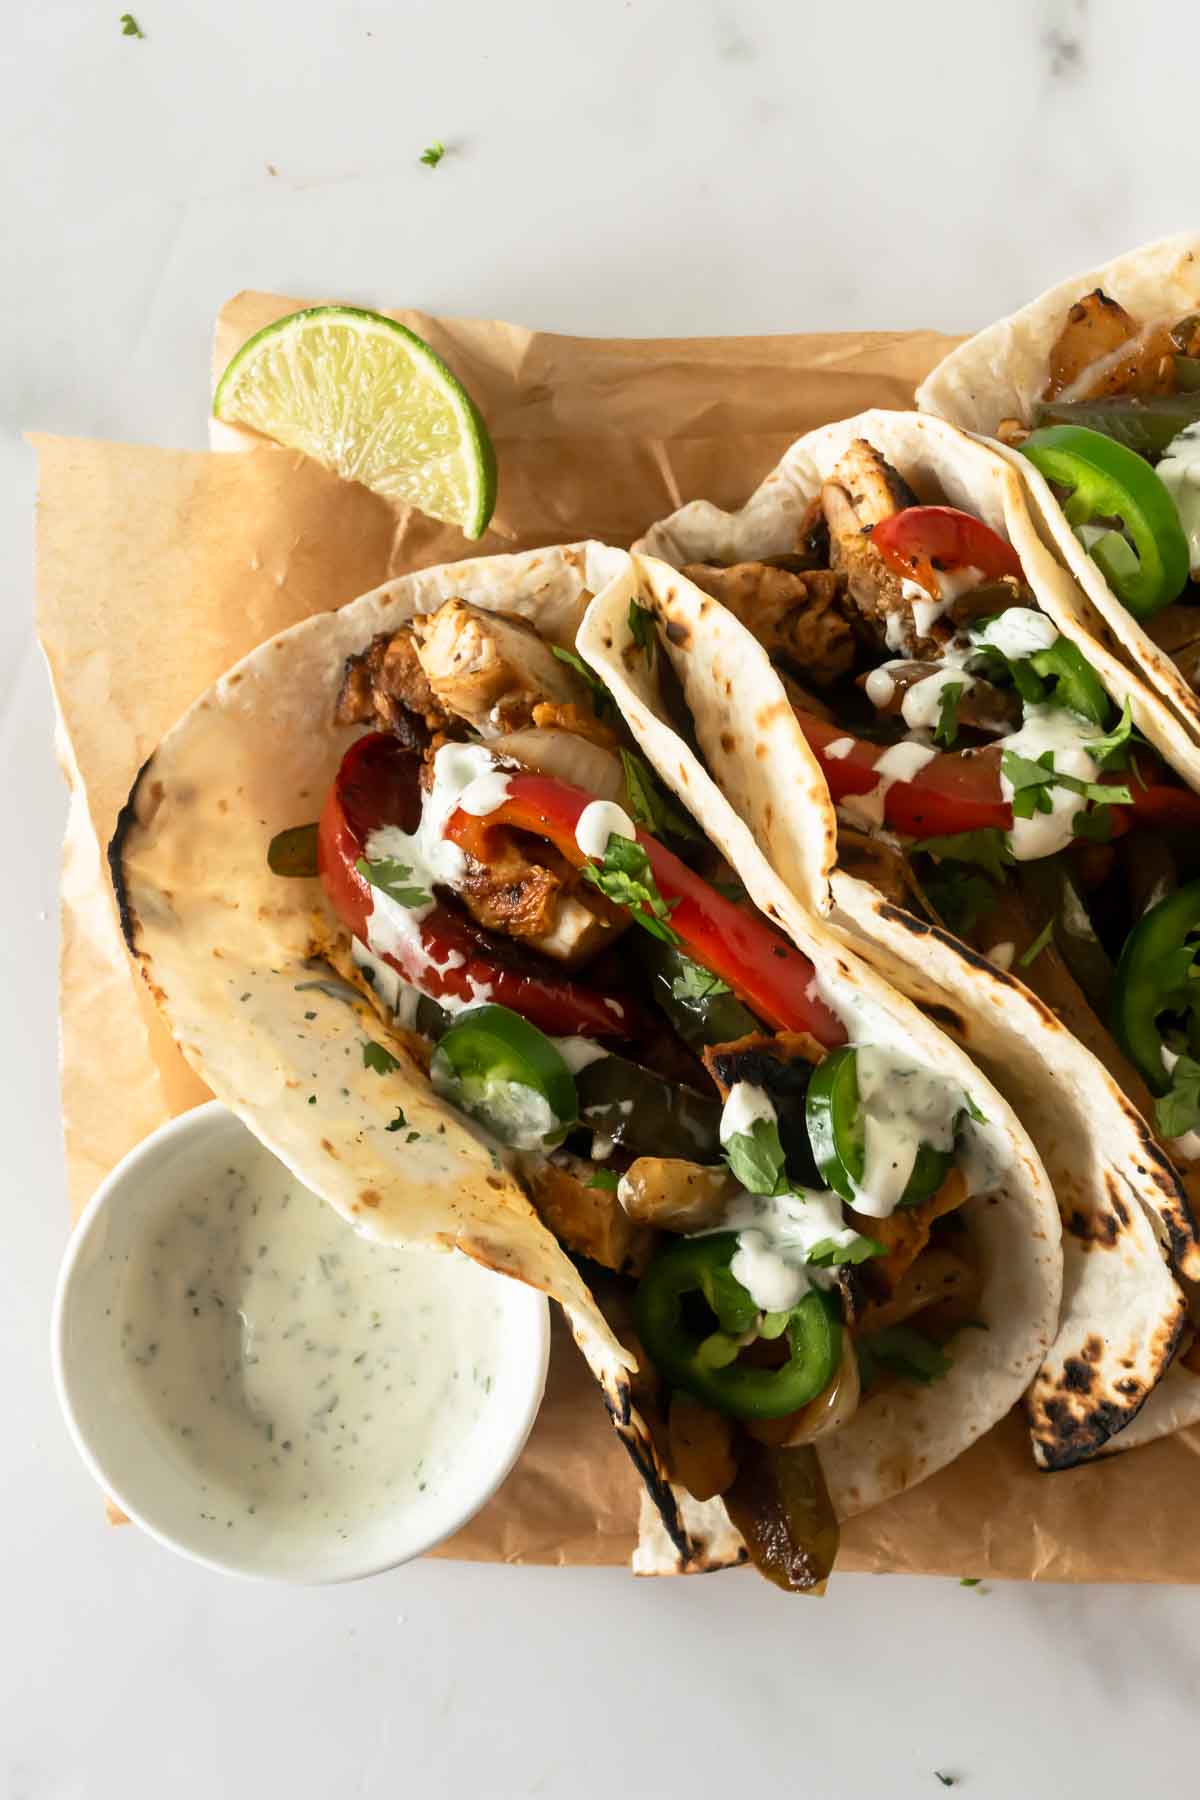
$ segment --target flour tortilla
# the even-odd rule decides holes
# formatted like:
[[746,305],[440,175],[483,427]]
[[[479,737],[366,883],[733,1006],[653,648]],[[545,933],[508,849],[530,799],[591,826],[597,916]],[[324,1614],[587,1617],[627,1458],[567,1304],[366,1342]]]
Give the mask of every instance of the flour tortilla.
[[[344,753],[361,729],[332,723],[344,661],[378,634],[457,595],[490,610],[535,619],[544,638],[569,649],[595,585],[630,586],[630,558],[591,544],[436,567],[389,583],[340,610],[313,617],[261,645],[196,702],[144,765],[119,824],[110,855],[126,937],[184,1055],[210,1087],[298,1177],[373,1240],[455,1247],[484,1265],[523,1280],[558,1300],[602,1389],[613,1420],[658,1507],[663,1529],[680,1558],[702,1558],[708,1546],[684,1529],[661,1462],[632,1400],[633,1357],[613,1332],[573,1262],[541,1222],[519,1182],[484,1139],[436,1097],[418,1064],[365,1001],[357,1010],[319,986],[309,958],[343,940],[316,881],[280,879],[267,870],[266,849],[275,832],[317,816]],[[390,1048],[400,1067],[385,1076],[363,1066],[362,1045],[368,1036]],[[385,1130],[399,1105],[420,1141]]]
[[[316,816],[346,748],[360,731],[332,723],[344,661],[379,633],[456,595],[491,610],[532,619],[546,640],[571,647],[591,596],[624,619],[637,590],[636,565],[626,552],[580,545],[435,568],[391,582],[337,612],[316,616],[266,642],[215,684],[169,733],[140,774],[114,838],[110,856],[127,940],[184,1054],[207,1083],[299,1177],[375,1240],[451,1247],[545,1291],[561,1303],[647,1489],[654,1522],[639,1568],[701,1570],[744,1561],[745,1548],[725,1513],[675,1493],[632,1395],[634,1357],[494,1146],[435,1096],[418,1063],[365,998],[360,1006],[315,985],[314,950],[345,970],[346,936],[325,905],[319,882],[277,878],[267,870],[266,846],[277,831]],[[857,1510],[950,1461],[1004,1411],[1035,1368],[1053,1331],[1061,1282],[1061,1256],[1050,1188],[1033,1151],[996,1096],[983,1097],[1005,1172],[1002,1198],[975,1221],[991,1331],[972,1334],[953,1376],[937,1387],[875,1410],[836,1454],[837,1488],[844,1510]],[[368,1036],[390,1049],[399,1066],[384,1076],[363,1065],[362,1046]],[[796,907],[763,864],[762,880],[786,929]],[[924,1021],[916,1021],[933,1062],[958,1056]],[[385,1130],[401,1106],[409,1131]],[[979,1077],[963,1069],[964,1085],[981,1092]],[[761,862],[748,839],[734,847]]]
[[871,888],[836,869],[836,815],[822,777],[765,651],[738,621],[665,564],[751,559],[792,549],[803,512],[852,440],[864,436],[894,464],[920,497],[963,506],[1012,541],[1043,609],[1082,649],[1119,705],[1128,697],[1135,720],[1168,756],[1181,729],[1156,695],[1081,625],[1078,595],[1069,577],[1037,537],[1015,472],[990,449],[932,417],[874,411],[799,439],[738,514],[695,501],[652,529],[640,545],[643,591],[655,606],[710,769],[793,894],[857,945],[861,954],[950,1033],[1009,1098],[1050,1171],[1064,1220],[1065,1295],[1061,1326],[1027,1398],[1036,1458],[1044,1468],[1070,1467],[1114,1441],[1150,1401],[1143,1430],[1159,1435],[1180,1423],[1177,1407],[1153,1403],[1184,1326],[1185,1302],[1166,1253],[1189,1275],[1200,1273],[1200,1251],[1190,1206],[1175,1170],[1109,1072],[1022,983],[938,930],[886,902]]
[[[993,437],[1002,419],[1013,418],[1032,424],[1033,406],[1047,384],[1050,354],[1072,304],[1097,287],[1120,303],[1139,324],[1177,319],[1200,309],[1200,234],[1187,233],[1160,240],[1124,254],[1101,267],[1068,278],[1010,316],[991,325],[949,354],[930,374],[917,392],[918,407],[971,431]],[[1200,786],[1200,699],[1176,665],[1113,594],[1101,570],[1080,544],[1047,483],[1028,460],[1007,447],[996,446],[1022,475],[1039,528],[1084,591],[1100,620],[1159,692],[1177,711],[1193,739],[1188,762],[1176,764],[1194,785]]]
[[[902,1043],[921,1061],[962,1085],[988,1120],[981,1128],[995,1156],[995,1176],[989,1190],[968,1201],[962,1212],[983,1282],[978,1316],[988,1329],[962,1332],[955,1338],[951,1371],[934,1384],[901,1383],[867,1396],[849,1425],[817,1445],[838,1517],[848,1518],[903,1491],[950,1462],[1016,1404],[1046,1356],[1056,1329],[1061,1296],[1062,1256],[1060,1225],[1053,1192],[1037,1152],[1007,1102],[952,1039],[855,954],[842,934],[803,906],[770,866],[749,830],[688,746],[665,722],[656,677],[631,636],[628,604],[611,589],[594,600],[578,637],[578,650],[607,684],[644,754],[740,876],[751,898],[814,962],[821,991],[845,1019],[862,1014],[873,1041]],[[723,660],[727,644],[705,637],[708,679],[720,671],[736,685],[747,671]],[[715,1540],[724,1505],[709,1501],[701,1510]],[[644,1534],[638,1566],[654,1567],[655,1544]],[[642,575],[678,582],[672,571],[645,566]],[[686,657],[675,664],[686,680],[690,664]],[[716,607],[713,624],[733,623]],[[643,579],[643,599],[655,598]]]

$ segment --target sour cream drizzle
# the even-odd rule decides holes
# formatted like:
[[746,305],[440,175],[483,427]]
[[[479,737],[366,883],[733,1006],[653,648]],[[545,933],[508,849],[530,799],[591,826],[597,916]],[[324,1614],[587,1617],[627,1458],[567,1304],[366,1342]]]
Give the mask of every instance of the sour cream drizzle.
[[636,839],[636,826],[624,809],[612,801],[594,800],[584,807],[577,822],[575,835],[577,845],[586,856],[597,861],[603,860],[610,836],[616,835],[632,839]]
[[1190,567],[1193,575],[1200,574],[1200,420],[1188,426],[1171,441],[1156,471],[1174,501],[1184,531],[1189,543]]
[[[1021,730],[999,741],[999,746],[1035,763],[1047,750],[1052,753],[1054,770],[1086,782],[1096,782],[1101,772],[1099,763],[1087,752],[1087,743],[1105,736],[1101,727],[1062,707],[1050,705],[1027,705]],[[1029,819],[1014,817],[1009,839],[1013,855],[1018,860],[1039,860],[1068,846],[1073,840],[1072,822],[1087,805],[1085,797],[1057,784],[1044,790],[1052,803],[1050,812],[1035,811]],[[1004,799],[1011,800],[1016,789],[1002,770],[1001,788]]]
[[875,763],[876,785],[866,793],[844,797],[839,805],[852,817],[871,826],[879,825],[883,821],[887,791],[898,781],[911,781],[921,769],[938,754],[935,748],[913,741],[903,741],[887,748]]
[[862,1180],[856,1187],[855,1211],[872,1218],[887,1218],[899,1205],[922,1143],[944,1153],[954,1147],[958,1117],[965,1108],[960,1088],[904,1053],[874,1045],[860,1045],[856,1052],[856,1067],[864,1134],[864,1164]]

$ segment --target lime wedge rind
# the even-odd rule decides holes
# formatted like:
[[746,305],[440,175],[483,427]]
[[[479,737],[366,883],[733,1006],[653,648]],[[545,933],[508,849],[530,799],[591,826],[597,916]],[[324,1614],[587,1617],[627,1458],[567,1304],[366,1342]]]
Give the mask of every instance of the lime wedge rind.
[[394,319],[358,308],[328,305],[304,309],[264,326],[237,351],[217,384],[212,411],[223,422],[244,426],[311,457],[347,479],[359,481],[385,497],[460,527],[468,538],[478,538],[486,527],[494,507],[497,475],[494,450],[480,413],[452,371],[422,339]]

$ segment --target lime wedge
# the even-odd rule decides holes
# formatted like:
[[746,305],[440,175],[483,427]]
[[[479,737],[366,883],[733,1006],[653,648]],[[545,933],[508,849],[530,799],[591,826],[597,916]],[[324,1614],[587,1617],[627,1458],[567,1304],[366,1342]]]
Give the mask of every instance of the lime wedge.
[[389,498],[459,527],[468,538],[479,538],[493,513],[496,491],[496,459],[480,412],[445,363],[413,332],[383,315],[343,306],[320,306],[286,316],[253,335],[232,358],[217,386],[212,411],[224,422],[248,427]]

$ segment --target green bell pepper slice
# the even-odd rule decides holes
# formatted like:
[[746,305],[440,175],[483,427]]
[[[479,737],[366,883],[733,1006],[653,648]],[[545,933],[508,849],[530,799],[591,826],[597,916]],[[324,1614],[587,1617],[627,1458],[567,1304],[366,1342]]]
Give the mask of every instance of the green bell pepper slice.
[[[853,1207],[860,1193],[865,1169],[865,1129],[857,1077],[856,1047],[845,1046],[828,1054],[814,1070],[806,1095],[806,1124],[815,1159],[822,1176],[832,1190]],[[920,1144],[899,1205],[916,1205],[938,1191],[953,1163],[953,1151],[938,1151],[928,1144]]]
[[463,1011],[441,1038],[431,1060],[431,1078],[435,1091],[490,1130],[501,1141],[528,1149],[523,1128],[528,1122],[513,1105],[513,1090],[523,1090],[547,1104],[553,1122],[543,1136],[544,1143],[560,1141],[564,1131],[578,1117],[578,1100],[575,1078],[557,1047],[546,1035],[519,1014],[500,1004],[488,1003]]
[[1113,1027],[1119,1043],[1154,1095],[1163,1096],[1172,1084],[1162,1058],[1163,1036],[1157,1021],[1163,1013],[1195,1014],[1200,1001],[1200,982],[1193,982],[1189,973],[1200,951],[1200,942],[1191,942],[1193,933],[1200,933],[1200,881],[1193,882],[1173,893],[1148,910],[1127,937],[1117,965],[1113,993]]
[[[657,1257],[641,1280],[634,1299],[634,1317],[638,1336],[652,1363],[669,1385],[687,1392],[719,1412],[738,1418],[785,1418],[817,1397],[831,1382],[841,1359],[842,1327],[834,1297],[813,1288],[787,1316],[785,1332],[790,1357],[778,1368],[753,1367],[736,1361],[737,1349],[730,1341],[755,1329],[761,1314],[747,1291],[731,1273],[730,1265],[738,1244],[737,1232],[725,1232],[677,1241]],[[716,1319],[720,1330],[706,1334],[688,1319],[685,1304],[694,1295],[702,1299]]]
[[1137,619],[1148,619],[1179,596],[1189,577],[1189,547],[1174,502],[1160,478],[1136,452],[1082,425],[1052,425],[1035,430],[1021,446],[1021,451],[1048,480],[1071,491],[1063,506],[1067,521],[1074,530],[1096,520],[1119,518],[1126,536],[1114,530],[1106,533],[1089,551],[1118,599]]

